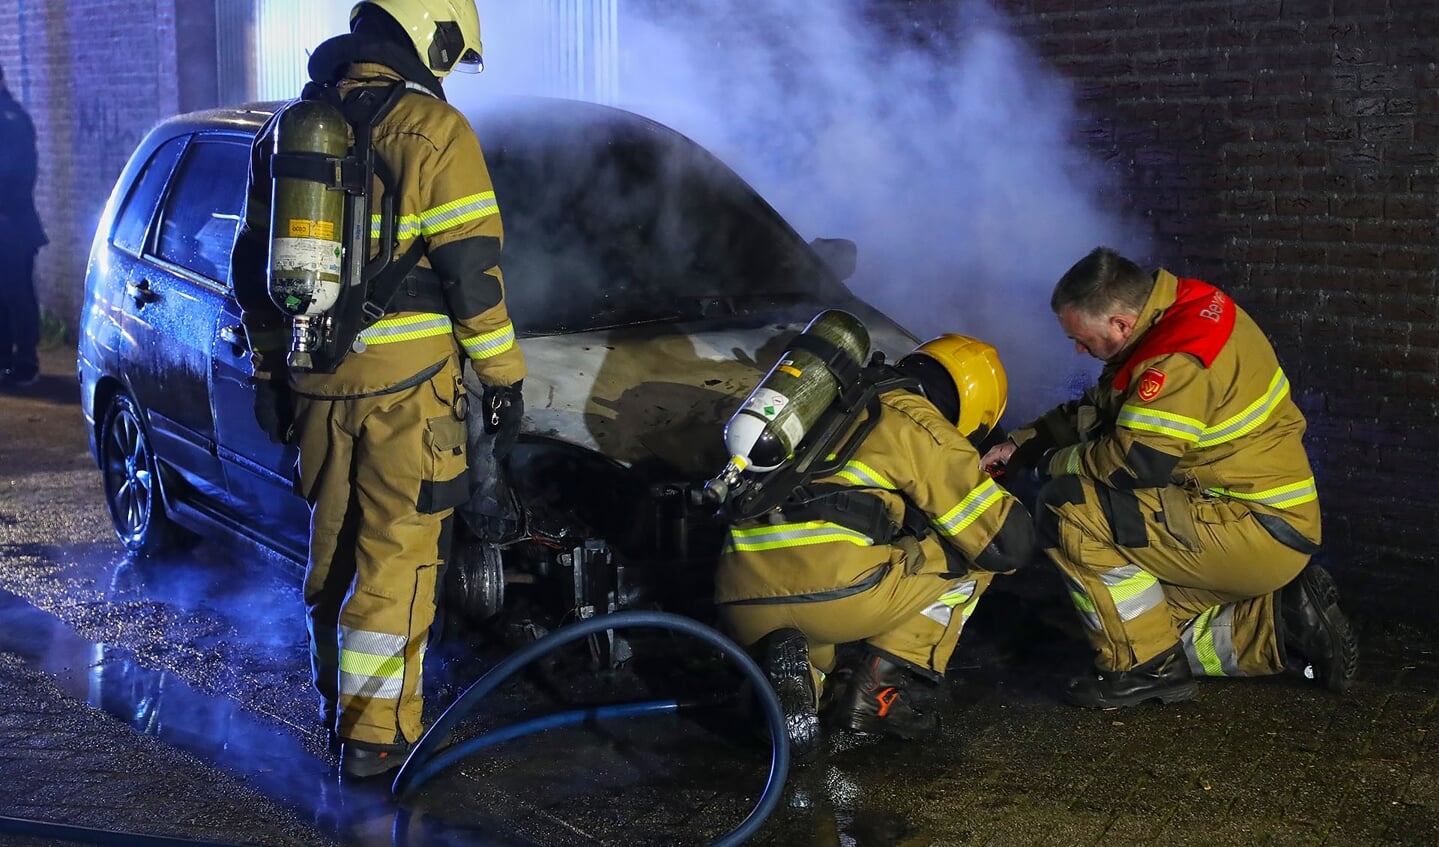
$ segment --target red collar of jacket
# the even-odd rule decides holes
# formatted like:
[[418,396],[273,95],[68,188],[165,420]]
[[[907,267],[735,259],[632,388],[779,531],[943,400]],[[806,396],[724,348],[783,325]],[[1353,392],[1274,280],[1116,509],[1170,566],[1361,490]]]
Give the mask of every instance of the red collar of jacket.
[[1232,335],[1236,317],[1236,308],[1231,298],[1218,289],[1200,280],[1177,278],[1177,291],[1174,303],[1167,308],[1144,335],[1116,373],[1112,387],[1121,392],[1127,388],[1135,366],[1141,362],[1171,353],[1187,353],[1197,357],[1207,369]]

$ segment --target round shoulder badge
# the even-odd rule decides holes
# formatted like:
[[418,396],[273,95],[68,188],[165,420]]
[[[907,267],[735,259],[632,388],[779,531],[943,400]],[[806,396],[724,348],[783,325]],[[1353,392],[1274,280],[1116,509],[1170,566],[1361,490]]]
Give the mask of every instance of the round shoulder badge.
[[1138,378],[1137,391],[1138,398],[1146,402],[1152,401],[1161,392],[1165,379],[1165,374],[1157,368],[1149,367]]

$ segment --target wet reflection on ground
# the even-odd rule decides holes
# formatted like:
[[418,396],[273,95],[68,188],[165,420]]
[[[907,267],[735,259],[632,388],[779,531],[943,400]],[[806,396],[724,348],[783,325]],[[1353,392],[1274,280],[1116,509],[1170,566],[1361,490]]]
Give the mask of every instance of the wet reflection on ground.
[[[105,615],[118,633],[141,633],[167,641],[162,647],[145,640],[140,649],[153,658],[172,650],[211,658],[192,668],[199,686],[239,686],[241,690],[202,691],[174,670],[146,667],[129,648],[85,640],[58,619],[9,592],[0,590],[0,652],[14,653],[36,669],[51,675],[64,693],[100,709],[136,730],[217,765],[312,821],[320,831],[349,844],[391,844],[399,810],[382,785],[357,789],[337,784],[331,760],[314,752],[319,727],[302,727],[299,716],[245,706],[245,679],[258,689],[303,676],[306,695],[309,681],[303,667],[303,628],[297,576],[190,556],[148,561],[121,559],[109,573]],[[407,839],[427,844],[474,843],[433,820],[410,814],[403,819]],[[104,568],[105,564],[81,560],[68,569]],[[91,573],[103,585],[105,573]]]

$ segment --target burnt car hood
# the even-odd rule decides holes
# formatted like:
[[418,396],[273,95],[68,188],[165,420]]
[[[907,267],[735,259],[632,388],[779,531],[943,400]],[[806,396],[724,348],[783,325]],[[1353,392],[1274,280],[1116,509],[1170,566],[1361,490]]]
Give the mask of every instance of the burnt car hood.
[[[657,478],[704,479],[719,471],[729,457],[723,443],[723,427],[735,410],[819,309],[764,317],[649,324],[553,336],[525,338],[521,341],[530,373],[525,382],[526,413],[524,431],[527,435],[552,438],[591,450]],[[872,350],[883,351],[891,361],[913,348],[915,339],[879,312],[854,302],[844,307],[862,318],[870,332]]]

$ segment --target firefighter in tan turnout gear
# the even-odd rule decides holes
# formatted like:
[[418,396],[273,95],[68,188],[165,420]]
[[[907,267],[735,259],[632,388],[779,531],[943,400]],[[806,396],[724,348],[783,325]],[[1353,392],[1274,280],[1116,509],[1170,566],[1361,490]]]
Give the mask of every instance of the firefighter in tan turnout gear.
[[[368,88],[397,92],[392,108],[371,126],[376,165],[371,197],[384,193],[379,168],[388,167],[395,197],[394,256],[419,257],[333,370],[286,368],[291,326],[264,290],[271,197],[267,157],[274,143],[263,134],[256,146],[246,224],[236,242],[233,275],[254,357],[258,418],[276,439],[289,438],[299,446],[299,489],[313,510],[305,590],[315,686],[320,694],[322,720],[340,744],[341,773],[349,778],[375,776],[397,767],[422,732],[422,662],[435,610],[438,576],[448,550],[452,509],[468,498],[463,362],[468,361],[486,388],[485,408],[501,428],[517,429],[525,365],[504,302],[500,268],[501,220],[481,148],[468,120],[445,100],[439,80],[453,70],[478,70],[481,47],[479,23],[473,0],[377,0],[353,6],[350,32],[318,45],[308,63],[313,86],[332,87],[342,99]],[[293,402],[293,428],[285,409]]]
[[1039,543],[1064,576],[1097,656],[1097,674],[1071,681],[1065,695],[1075,705],[1113,709],[1153,699],[1173,703],[1195,695],[1195,675],[1238,677],[1276,674],[1288,667],[1308,673],[1333,691],[1345,691],[1357,668],[1357,646],[1330,576],[1309,560],[1320,542],[1320,514],[1315,482],[1301,439],[1306,425],[1271,345],[1254,321],[1223,292],[1199,280],[1177,278],[1163,269],[1151,275],[1108,248],[1098,248],[1074,265],[1055,286],[1050,305],[1076,348],[1106,362],[1098,381],[1082,398],[1054,409],[986,453],[983,462],[1035,467],[1046,483],[1037,496],[1035,523]]
[[[816,754],[820,738],[818,705],[826,676],[835,670],[837,645],[862,641],[863,659],[849,671],[847,682],[827,699],[825,720],[834,728],[917,739],[938,727],[935,713],[916,707],[909,686],[914,676],[936,681],[943,676],[962,629],[994,575],[1024,566],[1033,552],[1031,523],[1025,507],[980,469],[975,444],[997,423],[1007,400],[1005,375],[993,346],[966,337],[947,335],[922,344],[893,368],[916,387],[885,390],[879,397],[879,420],[838,473],[813,482],[826,495],[732,524],[717,568],[717,599],[722,621],[739,643],[758,648],[783,705],[796,758],[803,760]],[[853,518],[878,509],[881,529],[860,530]]]

